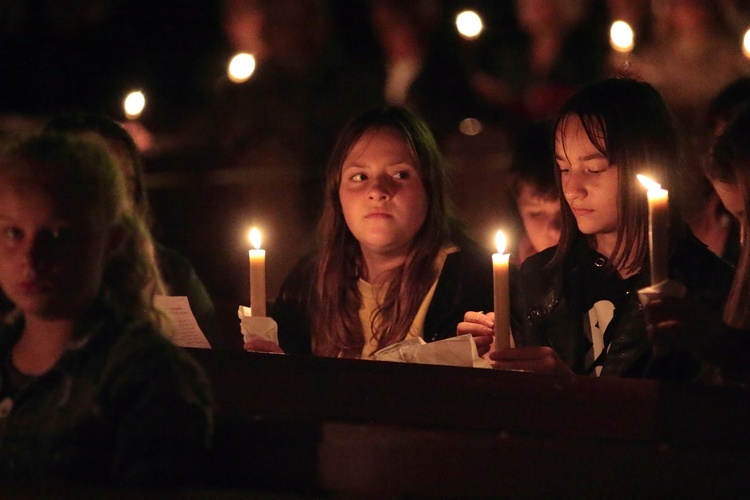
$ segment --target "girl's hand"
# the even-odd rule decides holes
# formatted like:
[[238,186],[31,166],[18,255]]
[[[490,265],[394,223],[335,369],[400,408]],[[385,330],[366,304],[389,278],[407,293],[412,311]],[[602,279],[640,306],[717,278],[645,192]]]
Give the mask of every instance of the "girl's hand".
[[278,345],[273,342],[257,338],[250,340],[244,344],[244,350],[252,352],[262,352],[271,353],[284,354],[284,351]]
[[543,373],[551,373],[565,375],[573,375],[573,373],[565,363],[561,361],[554,350],[549,347],[519,347],[515,348],[501,349],[490,353],[489,357],[493,362],[493,368],[504,370],[527,371]]
[[650,300],[645,306],[648,333],[653,346],[654,354],[659,355],[667,354],[672,350],[688,350],[700,358],[704,357],[704,351],[708,348],[706,344],[712,336],[726,328],[717,315],[702,303],[688,299],[669,297],[661,297]]
[[465,313],[464,317],[464,321],[457,325],[457,335],[471,334],[475,342],[479,357],[484,356],[489,350],[493,340],[494,330],[494,313],[490,312],[486,314],[480,311],[470,311]]

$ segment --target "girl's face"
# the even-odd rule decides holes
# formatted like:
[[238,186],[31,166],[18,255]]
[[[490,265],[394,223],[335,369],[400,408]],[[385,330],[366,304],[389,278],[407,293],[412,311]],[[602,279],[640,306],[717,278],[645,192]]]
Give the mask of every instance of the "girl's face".
[[387,129],[376,129],[364,133],[354,145],[342,164],[339,196],[347,226],[359,242],[364,256],[405,256],[415,236],[425,221],[428,209],[427,195],[419,174],[416,163],[407,144],[397,132]]
[[46,319],[65,319],[76,318],[90,306],[99,292],[111,232],[104,228],[105,224],[83,211],[73,203],[57,199],[43,186],[15,176],[4,175],[0,180],[0,285],[7,296],[25,315]]
[[535,251],[540,252],[547,248],[557,245],[560,237],[561,219],[560,201],[556,196],[551,198],[547,195],[541,195],[531,183],[522,182],[517,200],[517,206],[526,233]]
[[590,140],[579,117],[572,114],[563,121],[556,132],[555,145],[555,158],[560,171],[563,194],[577,222],[579,230],[584,234],[597,236],[597,240],[604,236],[616,236],[619,218],[618,211],[618,193],[619,183],[617,167],[609,164],[608,160]]

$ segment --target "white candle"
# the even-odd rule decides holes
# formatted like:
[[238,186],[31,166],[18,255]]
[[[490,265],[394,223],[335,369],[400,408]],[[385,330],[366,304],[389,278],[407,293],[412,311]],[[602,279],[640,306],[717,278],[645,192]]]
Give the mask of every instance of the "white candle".
[[496,235],[496,243],[498,252],[492,255],[494,286],[494,313],[495,317],[494,330],[494,349],[496,350],[510,347],[510,312],[509,289],[509,254],[504,253],[507,241],[505,236],[502,231],[498,231]]
[[265,268],[265,250],[260,249],[261,239],[259,231],[255,228],[250,231],[249,238],[254,248],[249,251],[250,277],[250,299],[251,313],[253,317],[266,316],[266,291]]
[[668,191],[661,188],[659,184],[645,176],[639,174],[637,178],[647,189],[649,216],[649,241],[651,276],[652,287],[668,279],[669,253],[669,227],[670,219],[669,214]]

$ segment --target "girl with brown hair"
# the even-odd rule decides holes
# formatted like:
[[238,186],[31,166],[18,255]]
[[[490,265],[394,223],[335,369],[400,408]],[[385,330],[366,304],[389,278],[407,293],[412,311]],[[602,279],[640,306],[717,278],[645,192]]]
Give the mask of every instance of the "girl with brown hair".
[[[492,303],[491,257],[465,237],[450,210],[446,195],[445,171],[435,139],[423,121],[402,107],[387,107],[366,112],[351,122],[341,134],[332,154],[327,174],[324,212],[320,224],[320,250],[297,265],[284,282],[272,313],[279,326],[279,338],[282,351],[348,358],[368,358],[376,351],[408,337],[421,337],[428,342],[456,335],[456,326],[467,309],[487,309]],[[279,351],[278,347],[251,340],[245,349]],[[488,344],[477,347],[486,351]]]

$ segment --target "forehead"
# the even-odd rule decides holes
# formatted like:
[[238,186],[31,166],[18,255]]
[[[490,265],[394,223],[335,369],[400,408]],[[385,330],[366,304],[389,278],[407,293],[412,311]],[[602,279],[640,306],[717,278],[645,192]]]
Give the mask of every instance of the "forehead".
[[519,191],[518,202],[519,207],[527,207],[536,206],[541,207],[547,205],[559,207],[559,201],[555,192],[552,193],[539,191],[535,186],[527,183],[522,183]]
[[[572,149],[595,150],[605,150],[605,138],[602,125],[592,118],[585,119],[585,123],[577,114],[571,114],[562,118],[558,124],[555,134],[555,148],[556,154]],[[589,135],[589,130],[591,133],[591,138]]]
[[413,160],[413,154],[409,145],[401,133],[389,127],[378,127],[380,128],[369,129],[362,133],[359,137],[352,145],[344,161],[352,161],[366,154],[387,157],[395,157],[402,161],[406,159]]
[[74,187],[59,181],[37,178],[26,173],[12,170],[10,171],[0,172],[0,204],[5,210],[12,211],[21,216],[31,212],[45,212],[51,216],[69,219],[93,219],[100,212],[92,209],[92,200],[88,197],[79,195]]

